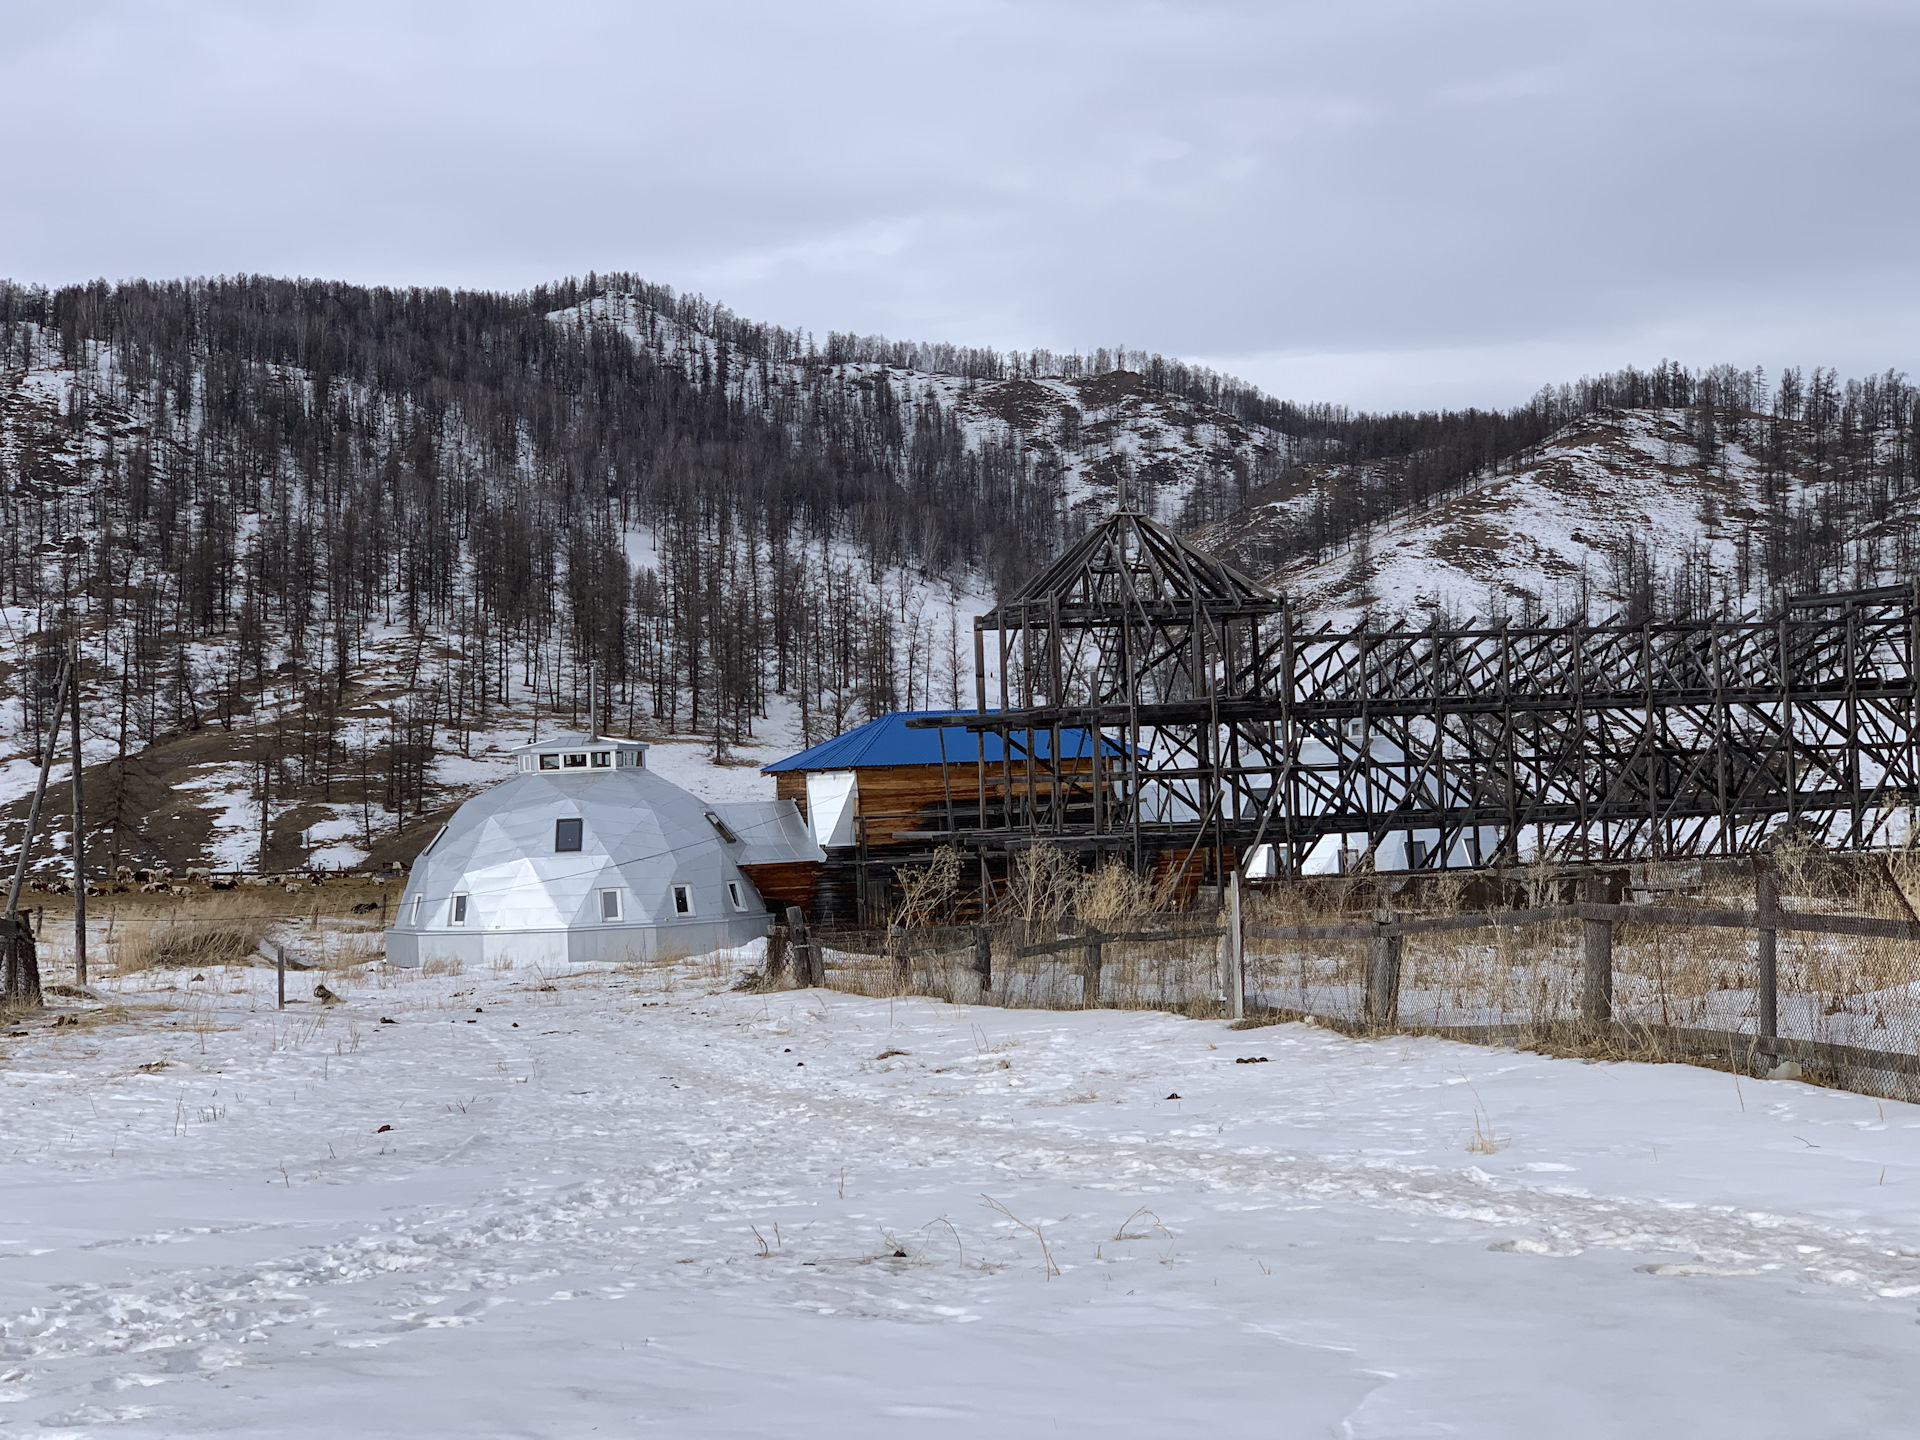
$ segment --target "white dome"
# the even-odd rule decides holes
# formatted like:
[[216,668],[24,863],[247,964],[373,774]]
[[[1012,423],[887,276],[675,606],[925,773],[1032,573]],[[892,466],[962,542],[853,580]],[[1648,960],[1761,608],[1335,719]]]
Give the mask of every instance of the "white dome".
[[[505,957],[567,961],[646,958],[670,949],[692,954],[764,935],[769,920],[762,899],[735,862],[745,844],[706,802],[637,764],[623,763],[604,768],[526,769],[466,802],[414,863],[396,924],[388,936],[388,959],[404,965],[439,958],[473,961]],[[524,750],[611,747],[617,742],[561,737]]]

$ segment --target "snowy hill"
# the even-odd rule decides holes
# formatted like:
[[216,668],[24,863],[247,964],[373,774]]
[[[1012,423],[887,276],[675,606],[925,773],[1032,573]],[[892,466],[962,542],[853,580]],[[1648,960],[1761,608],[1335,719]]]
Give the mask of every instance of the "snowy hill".
[[1783,375],[1777,392],[1756,372],[1627,371],[1558,388],[1513,411],[1375,416],[1282,402],[1213,372],[1142,353],[1019,354],[831,334],[824,344],[629,277],[594,277],[509,296],[247,278],[40,290],[0,283],[0,804],[22,810],[65,645],[81,642],[91,850],[104,864],[195,863],[273,869],[407,859],[533,728],[577,728],[595,665],[616,731],[650,740],[675,779],[715,796],[760,793],[755,766],[892,709],[966,703],[972,692],[970,619],[1042,566],[1120,498],[1271,575],[1320,616],[1529,613],[1587,603],[1641,613],[1738,609],[1780,593],[1912,573],[1920,407],[1902,379]]
[[[1642,409],[1581,417],[1541,444],[1425,505],[1394,512],[1340,546],[1264,569],[1314,623],[1456,622],[1572,616],[1734,615],[1768,609],[1790,591],[1881,585],[1912,574],[1920,507],[1913,489],[1885,483],[1905,460],[1893,442],[1877,448],[1877,465],[1858,475],[1824,475],[1807,461],[1812,446],[1804,426],[1749,423],[1742,438],[1719,437],[1703,461],[1696,416],[1677,409]],[[1330,490],[1352,485],[1352,467],[1327,466],[1300,473],[1199,534],[1202,542],[1241,557],[1286,548]],[[1762,429],[1785,431],[1777,450]]]
[[[1030,453],[1046,471],[1062,512],[1089,524],[1121,498],[1172,524],[1216,502],[1218,492],[1243,495],[1258,479],[1276,475],[1291,460],[1295,442],[1282,432],[1153,384],[1139,370],[1099,367],[1078,357],[1045,357],[1011,375],[989,378],[966,373],[966,356],[947,347],[887,347],[899,362],[835,358],[834,351],[803,353],[797,338],[775,330],[777,357],[743,355],[715,330],[736,328],[720,323],[704,329],[677,305],[671,311],[636,293],[605,294],[549,316],[560,326],[611,325],[704,388],[718,388],[731,402],[782,425],[797,445],[822,426],[869,427],[888,434],[901,457],[950,426],[962,447],[972,454],[996,448]],[[1151,357],[1133,356],[1143,370]]]
[[410,854],[451,805],[505,770],[505,751],[539,726],[577,721],[589,660],[613,686],[613,724],[655,742],[660,765],[708,795],[759,793],[757,766],[890,708],[963,703],[972,696],[970,618],[1124,493],[1172,521],[1222,508],[1284,461],[1286,437],[1132,372],[1070,358],[1050,375],[987,353],[886,346],[887,361],[824,356],[786,335],[650,287],[521,307],[505,343],[446,322],[463,298],[257,282],[0,296],[0,478],[9,511],[0,583],[0,805],[28,793],[63,633],[86,640],[87,750],[104,814],[89,819],[104,863],[209,862],[224,868],[352,865]]

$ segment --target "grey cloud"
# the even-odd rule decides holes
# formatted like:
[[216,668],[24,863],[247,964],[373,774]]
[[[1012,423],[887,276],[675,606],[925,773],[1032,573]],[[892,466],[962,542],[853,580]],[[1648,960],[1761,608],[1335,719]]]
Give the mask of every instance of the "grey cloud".
[[517,286],[585,269],[629,268],[779,323],[1003,345],[1128,345],[1205,358],[1298,394],[1377,403],[1505,402],[1549,380],[1680,347],[1676,359],[1917,368],[1919,196],[1910,180],[1920,123],[1920,13],[1907,6],[1712,3],[1565,7],[1506,4],[556,5],[106,6],[75,19],[43,7],[1,7],[0,120],[18,141],[0,211],[0,274],[46,280],[251,270],[383,281]]

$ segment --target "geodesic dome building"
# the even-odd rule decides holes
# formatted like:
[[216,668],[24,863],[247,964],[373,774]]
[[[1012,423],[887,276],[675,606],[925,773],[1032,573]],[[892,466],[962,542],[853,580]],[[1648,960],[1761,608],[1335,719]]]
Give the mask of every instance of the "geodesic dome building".
[[644,744],[592,736],[561,736],[515,749],[518,773],[467,801],[414,863],[396,922],[385,936],[388,962],[409,967],[432,961],[542,963],[641,960],[741,944],[766,934],[771,917],[742,864],[755,860],[807,860],[819,857],[796,811],[789,819],[779,801],[711,804],[646,769]]

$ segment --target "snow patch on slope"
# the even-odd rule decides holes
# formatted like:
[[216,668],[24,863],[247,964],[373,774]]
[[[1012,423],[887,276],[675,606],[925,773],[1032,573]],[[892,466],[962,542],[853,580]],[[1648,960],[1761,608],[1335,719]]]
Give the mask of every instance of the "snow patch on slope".
[[[1319,562],[1287,566],[1273,579],[1313,622],[1349,627],[1363,618],[1517,620],[1587,608],[1598,619],[1628,604],[1634,575],[1692,566],[1720,601],[1736,612],[1755,603],[1756,532],[1766,517],[1759,460],[1737,442],[1725,445],[1720,466],[1699,467],[1679,412],[1648,411],[1578,421],[1504,471],[1419,510],[1396,514],[1353,547]],[[1242,543],[1262,525],[1280,524],[1312,500],[1297,493],[1211,533],[1214,543]]]

